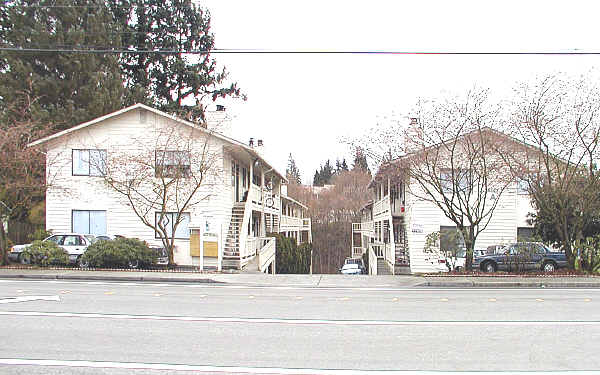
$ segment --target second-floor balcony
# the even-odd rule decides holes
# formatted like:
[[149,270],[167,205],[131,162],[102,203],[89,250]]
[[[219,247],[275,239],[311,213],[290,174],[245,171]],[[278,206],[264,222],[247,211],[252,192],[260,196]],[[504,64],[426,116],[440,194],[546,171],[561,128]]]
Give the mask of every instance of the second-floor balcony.
[[352,226],[353,232],[360,232],[366,234],[373,234],[374,232],[374,222],[372,221],[366,221],[368,222],[352,223]]
[[280,222],[280,227],[294,228],[298,230],[310,230],[311,226],[311,218],[306,218],[294,217],[285,215],[281,215]]
[[400,199],[390,199],[390,196],[386,196],[379,200],[373,203],[373,217],[379,217],[382,215],[390,214],[394,216],[404,216],[406,207]]
[[250,190],[248,198],[251,202],[266,209],[272,209],[278,211],[281,205],[281,200],[279,195],[274,194],[266,188],[261,189],[259,186],[252,184]]

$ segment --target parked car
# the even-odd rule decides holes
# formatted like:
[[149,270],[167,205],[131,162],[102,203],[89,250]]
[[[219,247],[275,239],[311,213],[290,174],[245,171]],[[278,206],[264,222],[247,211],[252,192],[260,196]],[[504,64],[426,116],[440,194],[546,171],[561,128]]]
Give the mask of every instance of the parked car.
[[340,270],[341,274],[354,275],[362,274],[362,270],[361,269],[357,263],[352,263],[354,264],[345,264]]
[[349,257],[345,259],[344,264],[344,265],[349,264],[358,264],[360,269],[363,274],[366,274],[366,270],[364,266],[364,264],[362,258],[353,258]]
[[[96,241],[96,236],[89,234],[85,234],[67,233],[65,234],[56,234],[46,238],[44,241],[50,241],[54,242],[68,252],[70,263],[74,263],[78,262],[80,257],[89,245]],[[14,262],[19,262],[23,264],[28,264],[28,260],[22,256],[22,252],[32,244],[25,244],[23,245],[16,245],[11,248],[8,255],[10,260]]]
[[156,265],[164,266],[168,265],[168,255],[166,249],[163,247],[150,247],[150,249],[156,253],[157,257],[156,261]]
[[541,270],[545,272],[552,272],[557,269],[568,266],[565,254],[561,252],[555,252],[542,243],[530,242],[520,242],[507,245],[501,250],[494,254],[489,254],[482,256],[475,257],[473,261],[473,269],[478,269],[487,272],[494,272],[498,270],[508,271],[519,270]]

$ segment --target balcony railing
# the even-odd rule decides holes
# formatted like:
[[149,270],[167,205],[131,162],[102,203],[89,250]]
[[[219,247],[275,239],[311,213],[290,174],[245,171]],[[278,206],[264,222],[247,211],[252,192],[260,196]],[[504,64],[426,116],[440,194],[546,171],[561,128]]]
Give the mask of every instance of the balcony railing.
[[302,218],[288,216],[286,215],[282,215],[281,218],[280,225],[283,226],[289,226],[298,227],[302,226],[303,222]]
[[374,222],[372,221],[368,221],[370,222],[352,223],[352,228],[354,232],[362,232],[373,233],[374,231]]
[[382,199],[374,203],[373,208],[373,215],[376,216],[386,212],[389,212],[390,208],[390,200],[389,196],[387,196]]
[[353,247],[352,250],[352,256],[354,257],[358,257],[362,256],[363,252],[363,248],[361,247]]

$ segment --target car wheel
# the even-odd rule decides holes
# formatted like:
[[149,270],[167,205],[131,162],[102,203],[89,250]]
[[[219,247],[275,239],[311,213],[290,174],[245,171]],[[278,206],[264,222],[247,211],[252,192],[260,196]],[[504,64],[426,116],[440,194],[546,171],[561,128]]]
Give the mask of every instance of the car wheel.
[[31,256],[26,254],[21,253],[18,255],[18,259],[19,263],[24,264],[22,265],[27,265],[31,264]]
[[135,259],[137,260],[130,260],[128,263],[128,267],[131,269],[135,269],[139,268],[139,260]]
[[486,262],[482,267],[485,272],[490,273],[496,272],[496,265],[492,262]]
[[556,268],[556,265],[554,264],[555,263],[550,261],[545,263],[544,264],[542,268],[544,272],[554,272]]
[[81,268],[88,268],[89,266],[89,261],[81,256],[80,255],[77,259],[77,265]]

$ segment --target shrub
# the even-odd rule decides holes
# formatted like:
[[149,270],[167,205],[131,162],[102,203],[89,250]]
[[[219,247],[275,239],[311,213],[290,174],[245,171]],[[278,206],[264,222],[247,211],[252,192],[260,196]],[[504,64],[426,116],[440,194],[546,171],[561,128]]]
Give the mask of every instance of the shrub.
[[52,241],[42,241],[39,240],[35,241],[23,251],[21,256],[30,263],[42,266],[57,265],[65,265],[69,264],[69,255],[65,250]]
[[93,267],[116,268],[124,268],[134,264],[134,267],[151,265],[156,263],[156,254],[148,247],[146,243],[136,239],[126,238],[119,238],[115,240],[100,240],[90,245],[82,256],[81,263],[86,263]]
[[574,268],[577,270],[581,270],[592,273],[600,273],[600,234],[592,237],[588,237],[584,239],[575,241],[573,251],[575,255]]
[[33,232],[27,235],[27,237],[29,241],[33,241],[42,240],[52,235],[52,231],[48,231],[44,229],[40,228],[38,228]]

